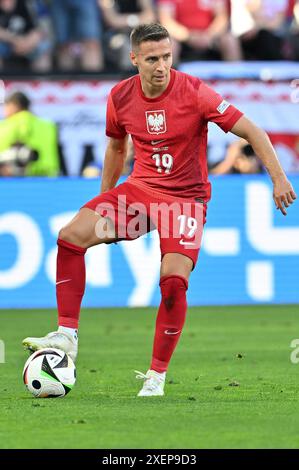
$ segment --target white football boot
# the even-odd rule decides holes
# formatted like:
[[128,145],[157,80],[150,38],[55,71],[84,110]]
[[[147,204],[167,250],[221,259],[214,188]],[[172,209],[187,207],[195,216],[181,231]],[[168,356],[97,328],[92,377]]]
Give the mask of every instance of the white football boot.
[[148,370],[146,374],[138,371],[134,371],[137,373],[136,378],[144,380],[143,386],[137,396],[164,396],[164,389],[166,374],[166,372],[162,373],[159,373],[153,370]]
[[63,351],[69,355],[74,363],[77,357],[78,349],[78,342],[70,335],[64,332],[56,331],[48,334],[44,337],[37,338],[33,337],[28,337],[24,339],[22,343],[25,349],[34,352],[41,349],[48,348],[54,348],[59,349]]

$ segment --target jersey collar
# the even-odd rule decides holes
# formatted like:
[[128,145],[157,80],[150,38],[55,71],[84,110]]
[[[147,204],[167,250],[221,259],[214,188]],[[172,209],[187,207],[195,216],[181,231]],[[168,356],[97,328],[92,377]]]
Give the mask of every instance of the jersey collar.
[[170,71],[170,81],[167,87],[164,92],[160,95],[154,98],[149,98],[145,96],[142,89],[140,76],[138,74],[138,81],[137,79],[139,93],[141,97],[144,101],[151,102],[157,102],[161,101],[167,96],[168,96],[171,91],[173,87],[176,75],[176,71],[172,68]]

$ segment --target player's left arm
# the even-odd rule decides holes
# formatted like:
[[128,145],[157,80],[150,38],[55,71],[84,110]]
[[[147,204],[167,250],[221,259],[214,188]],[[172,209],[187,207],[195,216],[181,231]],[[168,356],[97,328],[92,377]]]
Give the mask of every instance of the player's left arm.
[[277,209],[280,209],[283,215],[287,215],[286,208],[293,203],[296,198],[295,192],[291,184],[288,180],[284,171],[281,166],[275,151],[266,132],[257,126],[243,115],[234,125],[231,130],[232,133],[247,140],[254,150],[255,153],[259,158],[268,172],[273,182],[273,198]]

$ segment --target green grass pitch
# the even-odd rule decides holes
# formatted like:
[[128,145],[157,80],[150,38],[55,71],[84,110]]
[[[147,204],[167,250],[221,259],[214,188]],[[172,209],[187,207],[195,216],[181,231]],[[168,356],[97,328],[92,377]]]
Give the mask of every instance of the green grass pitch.
[[243,306],[237,307],[212,307],[190,308],[184,331],[169,369],[164,397],[140,398],[136,395],[142,383],[135,379],[134,369],[146,371],[150,359],[155,319],[155,309],[118,309],[84,310],[81,317],[79,357],[77,363],[77,382],[73,390],[63,399],[35,399],[26,391],[22,381],[22,371],[27,355],[21,346],[22,338],[29,335],[42,335],[56,328],[56,315],[53,310],[33,311],[0,311],[0,339],[5,342],[5,363],[0,363],[0,448],[164,448],[299,448],[299,366],[290,362],[291,341],[299,336],[298,306]]

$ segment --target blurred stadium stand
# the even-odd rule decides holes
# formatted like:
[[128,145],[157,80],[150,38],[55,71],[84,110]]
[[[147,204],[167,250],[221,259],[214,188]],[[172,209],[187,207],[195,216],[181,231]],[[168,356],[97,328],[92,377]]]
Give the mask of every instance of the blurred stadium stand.
[[[208,33],[212,27],[214,38],[223,28],[232,33],[241,44],[243,36],[252,30],[256,33],[266,27],[283,40],[282,55],[289,60],[277,61],[253,61],[254,55],[250,55],[250,61],[198,61],[203,57],[214,58],[214,54],[206,54],[196,50],[186,56],[183,46],[181,62],[176,66],[181,70],[206,80],[254,119],[272,135],[275,145],[279,145],[285,169],[292,172],[297,171],[298,141],[296,110],[298,83],[293,80],[299,77],[298,47],[299,39],[299,0],[216,0],[191,0],[185,3],[174,0],[90,0],[83,2],[76,0],[0,0],[0,66],[6,94],[16,89],[27,93],[32,102],[34,114],[54,121],[59,128],[60,171],[61,175],[95,175],[101,172],[105,143],[104,128],[106,98],[112,85],[134,72],[128,64],[128,39],[131,29],[141,22],[161,18],[161,7],[168,9],[176,23],[182,22],[185,33],[193,33],[194,17],[199,24],[198,29]],[[233,137],[224,135],[211,125],[209,152],[209,163],[212,167],[225,157],[226,149]],[[19,53],[15,38],[29,44],[27,49]],[[224,7],[227,14],[223,21],[217,17]],[[92,16],[92,29],[85,26]]]
[[[100,76],[66,78],[50,77],[12,78],[4,81],[5,90],[7,95],[16,90],[24,92],[32,101],[32,111],[39,117],[51,120],[56,123],[59,131],[61,175],[80,175],[87,166],[93,166],[99,171],[88,175],[98,174],[102,167],[106,142],[105,127],[106,100],[112,86],[121,78],[118,74],[111,76]],[[203,78],[229,101],[237,106],[269,133],[285,169],[289,173],[298,172],[299,152],[299,125],[298,118],[299,82],[293,79],[299,76],[299,63],[259,63],[235,63],[233,71],[229,63],[191,62],[181,64],[179,69]],[[234,135],[221,132],[216,125],[210,124],[208,158],[210,167],[224,158],[227,146],[233,141]]]
[[[295,0],[192,0],[183,3],[178,0],[88,0],[83,2],[79,0],[0,0],[0,64],[2,74],[18,73],[22,76],[32,73],[53,74],[100,72],[105,74],[129,70],[130,67],[126,59],[128,51],[128,37],[132,28],[142,22],[148,22],[159,19],[172,31],[176,41],[180,42],[182,51],[177,60],[184,61],[188,58],[192,60],[229,58],[229,60],[244,59],[256,60],[265,59],[299,60],[299,2]],[[229,34],[233,39],[228,40],[230,50],[225,52],[224,39]],[[224,51],[221,56],[217,51],[217,47]],[[241,50],[232,54],[232,48]]]

